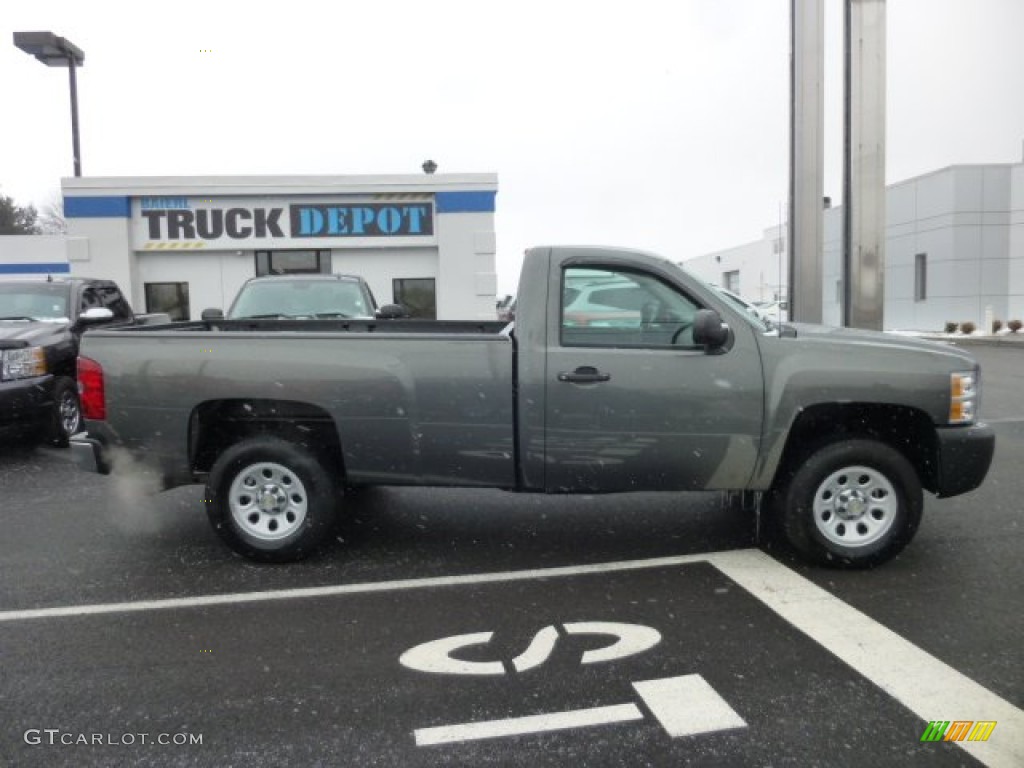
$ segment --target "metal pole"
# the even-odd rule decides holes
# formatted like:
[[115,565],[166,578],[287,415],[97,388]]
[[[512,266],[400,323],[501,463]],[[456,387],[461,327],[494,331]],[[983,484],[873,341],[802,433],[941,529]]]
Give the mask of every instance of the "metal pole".
[[883,330],[884,321],[885,217],[886,211],[885,164],[885,115],[886,53],[885,0],[845,0],[846,29],[845,33],[844,186],[844,324],[850,327]]
[[823,86],[824,76],[824,0],[791,0],[791,69],[789,228],[787,240],[789,273],[788,284],[789,320],[819,324],[822,320],[823,272],[822,261],[822,229],[824,110]]
[[69,81],[70,85],[71,111],[72,133],[74,172],[75,177],[81,177],[81,159],[79,137],[78,112],[77,86],[76,75],[76,64],[73,56],[69,53],[68,58]]
[[841,323],[843,327],[851,327],[853,288],[852,290],[853,236],[852,211],[856,204],[853,199],[852,164],[852,114],[851,109],[852,93],[851,89],[852,73],[852,12],[850,0],[845,0],[843,4],[844,11],[843,34],[844,67],[843,74],[843,162],[842,189],[843,206],[842,221],[841,271],[842,289]]

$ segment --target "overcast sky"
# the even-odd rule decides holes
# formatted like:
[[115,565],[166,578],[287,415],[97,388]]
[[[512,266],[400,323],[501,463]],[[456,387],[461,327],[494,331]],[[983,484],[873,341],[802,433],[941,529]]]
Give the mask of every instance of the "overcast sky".
[[[79,77],[82,164],[85,175],[360,174],[418,173],[428,157],[444,172],[497,172],[499,179],[496,220],[500,292],[514,292],[523,249],[540,243],[592,243],[643,247],[680,260],[757,239],[778,220],[787,190],[789,0],[335,0],[130,2],[117,0],[36,0],[6,4],[0,22],[0,68],[4,108],[0,126],[0,193],[37,206],[58,195],[61,177],[72,173],[67,70],[47,68],[12,46],[13,31],[52,30],[86,51]],[[888,182],[893,182],[953,164],[1021,161],[1024,138],[1024,0],[888,0]],[[841,0],[826,0],[829,72],[825,192],[838,201],[841,182]]]

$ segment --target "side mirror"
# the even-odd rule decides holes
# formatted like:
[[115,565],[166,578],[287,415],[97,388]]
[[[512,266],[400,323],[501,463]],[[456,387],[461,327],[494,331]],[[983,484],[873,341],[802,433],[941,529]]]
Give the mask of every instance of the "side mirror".
[[208,308],[201,311],[201,319],[204,321],[224,320],[224,314],[222,309],[218,308]]
[[397,319],[410,317],[410,313],[405,306],[398,304],[387,304],[382,306],[377,311],[375,316],[379,319]]
[[695,345],[705,346],[709,350],[719,349],[725,345],[729,338],[729,329],[715,310],[703,309],[696,312],[693,323],[693,341]]
[[78,318],[78,324],[85,326],[98,324],[111,321],[114,316],[112,310],[102,307],[92,307],[81,313]]

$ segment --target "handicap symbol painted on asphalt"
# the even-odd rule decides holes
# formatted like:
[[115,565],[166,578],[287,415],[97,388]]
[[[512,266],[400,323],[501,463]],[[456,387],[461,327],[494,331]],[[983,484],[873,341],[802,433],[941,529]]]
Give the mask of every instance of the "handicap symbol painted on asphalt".
[[[457,675],[503,675],[506,670],[502,661],[467,661],[451,656],[454,652],[470,647],[489,644],[494,632],[479,632],[446,637],[420,644],[404,652],[398,661],[404,666],[421,672]],[[568,635],[603,635],[615,638],[612,643],[601,648],[583,651],[581,665],[617,660],[644,652],[655,646],[661,639],[660,632],[648,626],[616,622],[574,622],[561,625]],[[526,649],[512,660],[511,665],[516,672],[524,672],[540,666],[550,657],[560,636],[556,627],[548,625],[538,631]]]
[[[649,713],[672,739],[723,730],[746,728],[747,724],[699,674],[681,676],[632,682],[632,687],[645,708],[631,701],[611,705],[420,728],[413,730],[416,745],[422,747],[557,731],[643,720]],[[494,632],[478,632],[445,637],[419,644],[403,653],[399,660],[402,665],[416,671],[439,674],[501,676],[507,671],[502,661],[466,661],[451,655],[461,650],[490,643]],[[617,622],[576,622],[561,624],[566,635],[603,635],[613,638],[611,643],[601,648],[584,651],[581,656],[581,665],[618,660],[650,650],[661,641],[661,633],[648,626]],[[539,667],[549,659],[560,636],[557,626],[548,625],[539,630],[524,651],[512,660],[511,667],[518,673]]]

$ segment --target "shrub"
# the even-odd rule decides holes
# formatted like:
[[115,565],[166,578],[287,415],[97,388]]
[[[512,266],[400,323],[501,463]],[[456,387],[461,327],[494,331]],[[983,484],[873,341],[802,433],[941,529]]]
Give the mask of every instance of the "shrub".
[[945,333],[955,333],[958,328],[958,323],[946,321],[945,326]]
[[976,323],[969,321],[961,323],[960,327],[963,334],[968,335],[973,334],[976,329]]
[[1016,333],[1021,329],[1024,325],[1021,320],[1015,319],[1008,322],[1007,326],[1011,332]]
[[1003,322],[997,318],[992,321],[992,326],[991,330],[993,334],[997,333],[1001,330],[1003,326]]

